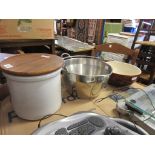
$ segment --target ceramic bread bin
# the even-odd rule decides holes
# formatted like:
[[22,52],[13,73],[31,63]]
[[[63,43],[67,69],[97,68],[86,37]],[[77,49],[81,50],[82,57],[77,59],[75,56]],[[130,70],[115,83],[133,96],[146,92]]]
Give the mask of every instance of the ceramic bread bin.
[[63,59],[55,55],[47,54],[43,54],[39,53],[41,54],[22,54],[8,58],[1,63],[1,67],[3,72],[7,79],[8,84],[11,97],[11,102],[15,111],[18,116],[24,119],[31,120],[36,120],[40,119],[46,115],[54,113],[60,108],[62,100],[61,91],[61,76],[60,72],[64,62]]

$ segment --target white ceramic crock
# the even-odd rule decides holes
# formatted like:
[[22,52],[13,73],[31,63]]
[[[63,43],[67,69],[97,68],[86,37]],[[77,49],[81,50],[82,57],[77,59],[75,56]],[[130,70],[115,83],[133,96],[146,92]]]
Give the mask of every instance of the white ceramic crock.
[[61,95],[61,80],[60,73],[61,69],[60,69],[56,71],[48,74],[38,76],[34,76],[28,77],[11,75],[6,73],[2,73],[6,76],[11,96],[11,102],[13,105],[15,111],[18,116],[24,119],[31,120],[37,120],[49,114],[55,113],[60,107],[61,105],[62,100]]

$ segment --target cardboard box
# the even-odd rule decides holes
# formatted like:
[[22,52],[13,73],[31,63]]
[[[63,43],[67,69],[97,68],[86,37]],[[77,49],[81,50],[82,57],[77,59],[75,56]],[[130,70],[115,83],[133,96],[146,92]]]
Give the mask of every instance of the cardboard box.
[[54,20],[52,19],[0,19],[0,39],[53,39],[54,37]]

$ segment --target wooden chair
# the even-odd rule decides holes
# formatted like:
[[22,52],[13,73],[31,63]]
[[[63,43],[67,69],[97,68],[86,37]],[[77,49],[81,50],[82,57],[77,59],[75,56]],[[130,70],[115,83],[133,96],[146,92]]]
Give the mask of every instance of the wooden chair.
[[97,45],[95,46],[94,50],[93,50],[91,55],[94,56],[96,56],[97,51],[98,52],[102,52],[102,51],[115,53],[119,54],[123,54],[127,56],[128,57],[126,61],[127,62],[131,61],[131,64],[135,65],[137,57],[138,57],[139,51],[138,49],[134,50],[133,50],[122,45],[117,43],[105,43],[107,44],[103,44]]

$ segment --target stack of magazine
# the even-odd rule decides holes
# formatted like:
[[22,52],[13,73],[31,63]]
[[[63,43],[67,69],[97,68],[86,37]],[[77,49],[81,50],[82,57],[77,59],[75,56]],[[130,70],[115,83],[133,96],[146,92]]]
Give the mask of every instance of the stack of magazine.
[[142,90],[140,90],[136,93],[127,98],[126,99],[126,105],[131,108],[142,114],[148,115],[153,118],[155,118],[155,84],[152,84],[147,87],[146,87]]

